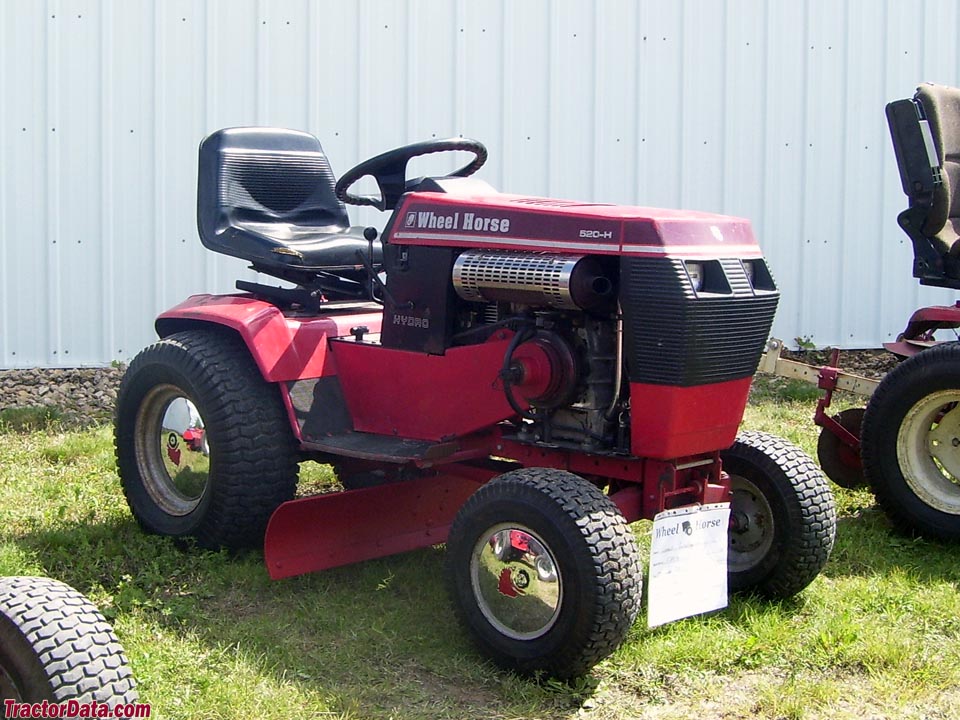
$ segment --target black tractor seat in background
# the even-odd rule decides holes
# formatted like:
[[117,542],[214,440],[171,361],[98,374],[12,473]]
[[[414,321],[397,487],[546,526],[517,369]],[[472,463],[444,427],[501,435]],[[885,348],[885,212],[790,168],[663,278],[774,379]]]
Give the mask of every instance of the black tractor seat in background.
[[914,250],[914,276],[920,279],[921,284],[960,288],[960,88],[925,83],[919,86],[913,98],[893,102],[887,105],[886,112],[901,177],[902,187],[909,200],[909,208],[898,216],[898,223],[911,239]]
[[[198,202],[198,228],[202,243],[209,249],[249,261],[256,270],[305,286],[316,285],[318,276],[341,278],[347,284],[365,284],[366,272],[357,251],[368,257],[371,245],[364,237],[362,227],[350,227],[346,207],[333,194],[336,180],[318,139],[308,133],[285,129],[249,127],[224,129],[213,133],[201,142],[199,153]],[[382,247],[379,240],[373,240],[372,266],[378,270],[382,264]]]

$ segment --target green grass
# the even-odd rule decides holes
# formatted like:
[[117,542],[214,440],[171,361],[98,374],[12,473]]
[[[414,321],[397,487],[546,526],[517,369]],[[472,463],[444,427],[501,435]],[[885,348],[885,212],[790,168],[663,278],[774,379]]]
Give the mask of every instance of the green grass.
[[55,424],[62,419],[62,412],[57,408],[50,406],[24,406],[0,409],[0,432],[33,432],[39,430],[51,429]]
[[[868,492],[836,489],[840,518],[836,550],[824,573],[798,597],[778,604],[736,596],[727,610],[648,631],[641,616],[622,649],[574,686],[522,679],[497,670],[480,658],[456,622],[442,585],[442,550],[431,549],[279,582],[269,581],[258,552],[235,555],[202,551],[141,532],[130,517],[115,475],[109,428],[66,432],[45,425],[43,430],[3,429],[0,440],[0,574],[45,574],[66,581],[91,597],[114,624],[130,658],[142,695],[160,718],[659,718],[954,718],[960,713],[960,577],[956,548],[895,535]],[[816,398],[800,387],[762,379],[754,391],[744,426],[782,434],[813,453],[818,429],[810,422]],[[308,475],[311,488],[329,485],[330,476],[316,468]],[[637,523],[642,548],[648,548],[649,523]]]

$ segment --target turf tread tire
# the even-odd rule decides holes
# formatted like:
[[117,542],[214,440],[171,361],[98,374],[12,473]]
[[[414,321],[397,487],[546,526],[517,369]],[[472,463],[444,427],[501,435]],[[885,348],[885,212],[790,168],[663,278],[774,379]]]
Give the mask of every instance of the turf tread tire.
[[909,535],[921,535],[927,538],[948,541],[960,541],[960,516],[949,514],[928,505],[911,489],[903,475],[898,458],[897,441],[902,422],[911,408],[924,397],[940,390],[960,389],[960,343],[949,343],[933,347],[905,360],[885,376],[869,400],[863,422],[861,441],[861,457],[866,478],[879,505],[897,530]]
[[728,585],[732,591],[754,592],[771,599],[788,598],[800,592],[814,580],[827,562],[834,544],[836,531],[836,510],[833,496],[828,483],[821,470],[805,452],[787,440],[760,431],[747,431],[739,434],[734,446],[721,453],[724,469],[731,474],[743,476],[764,494],[775,516],[775,524],[773,545],[765,558],[747,571],[728,574]]
[[[299,453],[277,385],[265,381],[242,340],[233,333],[207,329],[175,333],[141,351],[128,368],[119,388],[115,421],[115,451],[124,492],[135,518],[145,530],[159,534],[194,537],[202,547],[235,549],[261,546],[269,517],[280,504],[294,497],[298,474]],[[186,518],[176,518],[176,523],[154,503],[144,489],[134,447],[138,404],[150,388],[161,382],[173,383],[193,399],[204,422],[211,448],[209,483],[199,507]]]
[[[98,702],[116,705],[137,702],[138,694],[126,656],[111,627],[91,601],[72,588],[56,580],[33,577],[2,577],[0,581],[0,663],[17,675],[18,686],[24,702],[48,700],[60,702],[75,699],[81,702]],[[4,708],[0,704],[0,718]]]
[[[525,673],[541,671],[565,680],[581,676],[621,646],[641,607],[642,567],[636,541],[619,508],[599,489],[573,473],[548,468],[526,468],[500,475],[476,491],[461,508],[452,526],[448,539],[446,577],[456,612],[481,649],[501,667]],[[571,560],[581,573],[575,585],[581,587],[581,593],[562,609],[556,625],[544,637],[526,641],[507,638],[494,629],[476,606],[468,574],[469,560],[479,536],[495,523],[518,519],[498,514],[512,507],[535,514],[555,529],[555,533],[546,532],[542,526],[530,528],[538,533],[560,535],[568,544],[559,546],[556,538],[547,541],[570,587]],[[570,609],[578,611],[574,622]]]

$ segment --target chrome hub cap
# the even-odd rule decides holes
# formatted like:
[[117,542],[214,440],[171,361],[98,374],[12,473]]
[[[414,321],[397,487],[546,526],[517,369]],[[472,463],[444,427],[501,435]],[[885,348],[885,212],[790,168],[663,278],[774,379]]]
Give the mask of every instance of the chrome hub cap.
[[563,601],[563,584],[555,557],[540,537],[527,528],[516,524],[498,524],[482,534],[471,555],[470,575],[474,594],[482,614],[499,632],[513,639],[526,640],[537,638],[547,633],[557,620]]
[[170,385],[158,385],[149,392],[140,406],[136,421],[136,456],[144,486],[154,502],[166,513],[176,516],[187,515],[197,507],[209,482],[210,452],[203,421],[194,403],[177,387]]
[[960,390],[943,390],[932,394],[922,399],[909,410],[899,428],[897,439],[897,455],[902,473],[907,484],[917,497],[927,505],[942,512],[954,515],[960,514]]

